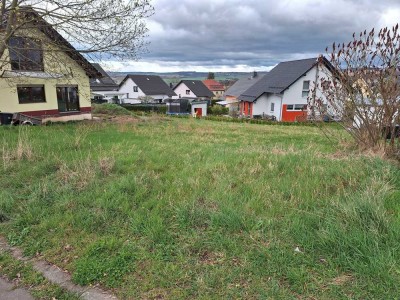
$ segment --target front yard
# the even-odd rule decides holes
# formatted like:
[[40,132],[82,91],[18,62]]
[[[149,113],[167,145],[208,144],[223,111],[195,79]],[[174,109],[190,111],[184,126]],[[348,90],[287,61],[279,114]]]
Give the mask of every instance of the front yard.
[[23,248],[27,256],[39,256],[70,271],[75,282],[85,285],[98,283],[114,291],[121,299],[227,299],[302,298],[335,299],[339,298],[392,299],[400,295],[400,171],[397,167],[377,157],[360,155],[333,144],[316,128],[299,126],[276,126],[230,123],[201,120],[154,117],[145,121],[125,119],[119,122],[98,122],[54,125],[39,127],[1,127],[0,232],[12,244]]

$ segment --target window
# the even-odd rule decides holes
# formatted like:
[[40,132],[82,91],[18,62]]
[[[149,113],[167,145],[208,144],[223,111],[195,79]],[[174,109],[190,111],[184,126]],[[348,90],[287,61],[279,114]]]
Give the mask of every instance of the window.
[[303,81],[302,97],[308,97],[310,88],[310,81]]
[[270,111],[273,112],[274,112],[274,109],[275,103],[271,103]]
[[21,37],[11,37],[9,41],[9,48],[11,67],[12,70],[25,71],[44,71],[43,62],[43,54],[40,41],[35,40],[31,38]]
[[79,103],[78,87],[76,86],[66,86],[64,87],[57,87],[56,89],[57,93],[58,109],[61,112],[78,111],[80,110]]
[[186,90],[186,95],[190,95],[190,90]]
[[306,105],[304,104],[297,104],[293,105],[287,105],[287,106],[286,110],[289,111],[301,111],[305,109],[306,107]]
[[19,102],[20,104],[31,103],[37,103],[46,102],[45,98],[44,85],[40,85],[42,86],[19,86],[17,87],[17,91]]
[[134,86],[133,89],[134,92],[138,92],[138,86]]

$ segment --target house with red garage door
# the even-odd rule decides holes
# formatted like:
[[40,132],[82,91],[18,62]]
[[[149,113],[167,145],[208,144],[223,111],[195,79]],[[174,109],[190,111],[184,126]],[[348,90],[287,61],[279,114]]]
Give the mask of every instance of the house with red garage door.
[[[308,109],[307,111],[308,97],[312,95],[310,92],[316,82],[331,72],[332,68],[331,64],[322,56],[318,58],[314,58],[283,62],[280,63],[258,81],[239,96],[240,106],[240,115],[247,117],[275,117],[277,121],[284,121],[288,122],[301,121],[307,119]],[[320,97],[322,96],[317,89],[315,96]]]

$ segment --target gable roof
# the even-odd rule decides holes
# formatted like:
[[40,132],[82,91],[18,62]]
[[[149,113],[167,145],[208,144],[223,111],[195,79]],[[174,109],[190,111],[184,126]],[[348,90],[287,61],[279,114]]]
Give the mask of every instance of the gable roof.
[[224,91],[225,89],[224,85],[213,79],[205,79],[207,80],[203,80],[203,82],[210,91]]
[[93,91],[113,91],[118,90],[118,85],[114,81],[108,74],[101,66],[100,64],[96,63],[92,63],[92,65],[96,68],[98,72],[102,74],[102,78],[92,78],[90,81],[90,86]]
[[[318,62],[320,58],[308,58],[310,59],[305,59],[283,62],[280,63],[258,81],[239,96],[238,99],[243,101],[252,102],[265,93],[278,94],[282,93],[301,77],[315,66]],[[330,63],[324,57],[320,60],[330,69]]]
[[231,96],[238,97],[242,94],[248,89],[262,78],[266,74],[261,75],[259,74],[256,76],[254,76],[242,78],[238,80],[230,87],[228,89],[225,93],[225,96]]
[[30,6],[21,6],[18,11],[25,14],[24,17],[29,20],[36,28],[47,36],[51,40],[61,47],[62,50],[79,65],[84,69],[87,75],[91,78],[98,78],[102,76],[92,64],[80,53],[60,34],[46,21]]
[[181,83],[184,83],[196,96],[197,97],[214,97],[214,95],[201,80],[182,80],[174,87],[174,91]]
[[127,79],[132,79],[137,86],[141,89],[143,93],[150,96],[153,95],[161,95],[176,96],[175,92],[170,88],[160,76],[154,75],[127,75],[122,81],[119,86],[120,88],[124,84]]

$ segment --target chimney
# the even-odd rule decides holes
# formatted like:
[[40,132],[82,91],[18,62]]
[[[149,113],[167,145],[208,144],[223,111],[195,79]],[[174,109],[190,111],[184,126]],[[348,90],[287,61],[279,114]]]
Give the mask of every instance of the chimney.
[[257,71],[253,71],[253,76],[252,77],[254,78],[258,76],[258,75]]
[[173,86],[172,82],[170,82],[169,86],[172,90]]

